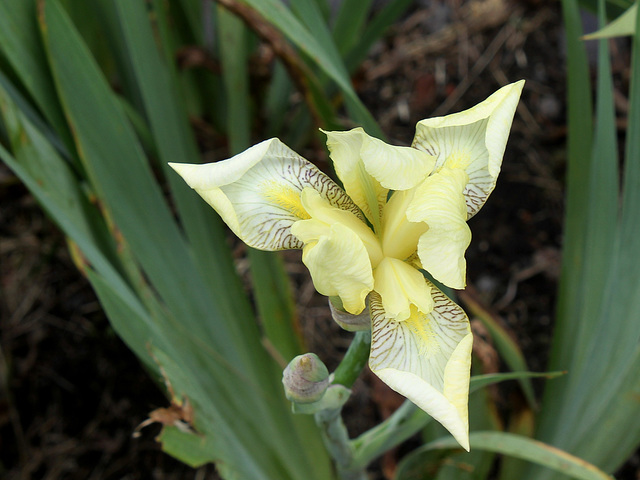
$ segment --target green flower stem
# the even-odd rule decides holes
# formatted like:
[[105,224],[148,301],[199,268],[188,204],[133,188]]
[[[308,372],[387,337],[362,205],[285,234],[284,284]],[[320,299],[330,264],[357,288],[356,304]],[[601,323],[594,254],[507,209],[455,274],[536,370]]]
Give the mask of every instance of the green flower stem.
[[[321,410],[315,414],[316,423],[320,428],[324,443],[335,463],[340,480],[367,480],[365,471],[366,463],[358,467],[353,467],[353,447],[346,428],[342,420],[340,408]],[[368,361],[371,342],[371,331],[361,331],[356,333],[343,359],[334,372],[333,384],[338,384],[350,389]]]
[[353,467],[363,467],[382,454],[406,440],[422,429],[433,419],[407,399],[389,418],[351,442],[354,452]]
[[320,427],[324,443],[335,463],[338,475],[341,480],[367,480],[367,476],[365,470],[366,465],[359,467],[354,467],[353,462],[353,448],[349,439],[348,433],[341,416],[341,408],[323,410],[315,414],[316,423]]
[[358,331],[355,335],[353,340],[343,359],[335,371],[333,383],[342,385],[348,388],[352,386],[366,364],[369,356],[371,341],[371,335],[370,331]]

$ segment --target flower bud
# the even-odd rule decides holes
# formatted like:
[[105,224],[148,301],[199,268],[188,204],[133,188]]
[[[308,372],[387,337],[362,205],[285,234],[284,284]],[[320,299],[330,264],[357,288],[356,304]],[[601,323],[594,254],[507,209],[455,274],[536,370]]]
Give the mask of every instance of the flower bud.
[[371,321],[368,298],[366,302],[366,308],[361,313],[356,315],[347,312],[341,307],[340,297],[329,297],[329,304],[332,316],[332,317],[339,326],[345,330],[352,332],[367,330],[371,330]]
[[324,395],[330,382],[328,370],[322,361],[314,353],[307,353],[294,358],[284,370],[282,380],[287,398],[294,403],[311,403],[319,401]]

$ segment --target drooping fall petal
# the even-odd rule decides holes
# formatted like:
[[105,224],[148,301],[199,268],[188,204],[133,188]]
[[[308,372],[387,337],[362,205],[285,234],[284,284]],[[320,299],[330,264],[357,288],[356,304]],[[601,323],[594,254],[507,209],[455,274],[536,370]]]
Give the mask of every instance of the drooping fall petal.
[[301,203],[300,196],[304,187],[311,187],[333,206],[361,215],[357,207],[338,185],[309,162],[275,138],[262,142],[227,160],[203,165],[171,163],[171,167],[214,208],[236,235],[250,246],[264,250],[277,250],[302,247],[302,243],[290,233],[291,224],[301,219],[310,218]]
[[524,83],[520,81],[503,87],[479,104],[465,111],[445,116],[422,120],[417,124],[415,137],[412,146],[437,158],[435,170],[443,166],[451,168],[463,168],[469,176],[469,182],[465,189],[468,218],[472,217],[482,206],[495,187],[512,122]]
[[[339,296],[346,311],[353,314],[359,314],[366,308],[365,299],[374,286],[373,274],[368,254],[360,238],[346,226],[336,223],[326,228],[325,233],[315,240],[305,241],[302,260],[309,270],[315,287],[318,292],[326,296]],[[300,238],[304,238],[303,231],[305,223],[313,220],[296,223],[293,228],[294,234]]]
[[311,218],[295,222],[291,228],[291,233],[304,244],[302,260],[309,270],[316,290],[323,295],[340,297],[345,310],[352,314],[359,314],[365,309],[365,297],[373,289],[374,283],[371,257],[380,260],[382,255],[380,247],[372,231],[359,219],[353,214],[333,207],[312,189],[304,189],[302,197],[303,204],[308,211]]
[[380,297],[375,292],[370,295],[370,309],[372,317],[372,341],[369,365],[372,371],[384,382],[393,389],[406,397],[443,425],[465,449],[469,451],[468,428],[468,395],[469,389],[472,337],[468,319],[463,310],[432,285],[434,308],[430,314],[424,315],[414,307],[410,318],[401,322],[392,321],[386,316]]

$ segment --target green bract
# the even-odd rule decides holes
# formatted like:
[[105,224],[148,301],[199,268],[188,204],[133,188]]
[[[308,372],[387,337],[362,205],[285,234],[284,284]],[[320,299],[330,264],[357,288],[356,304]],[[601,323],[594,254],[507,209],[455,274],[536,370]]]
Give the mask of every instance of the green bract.
[[369,364],[372,371],[393,389],[400,392],[444,425],[465,449],[469,449],[467,410],[472,338],[465,312],[423,277],[421,269],[428,271],[436,280],[452,288],[464,289],[466,272],[465,252],[472,237],[466,221],[480,209],[495,186],[514,113],[524,82],[520,81],[502,88],[478,105],[464,112],[419,122],[412,147],[394,147],[366,134],[360,127],[346,132],[325,132],[331,157],[344,190],[306,160],[275,138],[262,142],[228,160],[204,165],[170,164],[216,211],[246,244],[264,250],[303,248],[303,261],[310,271],[316,288],[321,294],[340,297],[345,311],[353,315],[363,314],[368,296],[373,330]]

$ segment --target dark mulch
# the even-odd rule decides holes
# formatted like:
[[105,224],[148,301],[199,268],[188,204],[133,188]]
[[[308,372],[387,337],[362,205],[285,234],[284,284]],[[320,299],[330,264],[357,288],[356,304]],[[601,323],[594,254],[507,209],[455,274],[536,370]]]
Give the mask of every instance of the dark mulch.
[[[532,370],[544,370],[548,354],[559,268],[563,210],[565,118],[565,78],[561,21],[558,3],[539,1],[476,0],[464,2],[424,1],[378,44],[355,78],[357,89],[393,143],[409,145],[418,119],[470,107],[506,83],[524,78],[527,82],[506,153],[500,180],[486,207],[469,223],[475,237],[468,252],[468,283],[479,299],[502,318],[523,350]],[[114,334],[87,282],[78,274],[67,252],[64,237],[43,215],[35,202],[4,166],[0,166],[0,278],[2,289],[0,346],[0,476],[10,479],[163,479],[212,478],[212,466],[195,471],[164,455],[152,439],[159,429],[152,426],[138,439],[130,438],[133,431],[154,407],[166,406],[166,399],[129,351]],[[285,257],[297,289],[296,296],[308,346],[333,368],[348,345],[349,337],[329,319],[326,301],[317,295],[295,251]],[[350,429],[357,434],[389,412],[399,400],[366,375],[358,382],[350,407]],[[640,478],[637,455],[622,470],[620,478]],[[622,49],[615,61],[624,80],[625,57]]]

